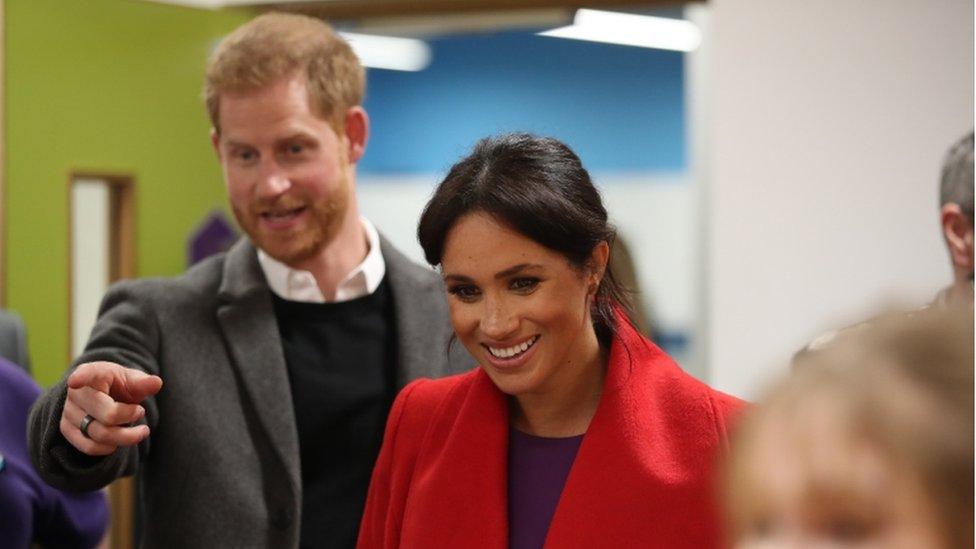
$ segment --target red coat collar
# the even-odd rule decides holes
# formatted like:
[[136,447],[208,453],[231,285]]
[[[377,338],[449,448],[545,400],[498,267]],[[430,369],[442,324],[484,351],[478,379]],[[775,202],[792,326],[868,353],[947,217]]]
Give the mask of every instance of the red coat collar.
[[[613,542],[614,538],[629,546],[709,546],[714,536],[714,517],[709,512],[712,457],[722,435],[711,401],[711,390],[682,372],[664,353],[623,322],[611,348],[604,390],[596,413],[579,450],[549,530],[546,547],[621,546]],[[417,462],[432,465],[417,471],[409,506],[423,512],[405,516],[403,539],[422,539],[427,546],[508,547],[507,492],[507,454],[509,419],[507,400],[481,369],[468,375],[470,382],[457,385],[436,412]],[[415,526],[420,536],[409,535]],[[432,531],[430,524],[443,526]]]

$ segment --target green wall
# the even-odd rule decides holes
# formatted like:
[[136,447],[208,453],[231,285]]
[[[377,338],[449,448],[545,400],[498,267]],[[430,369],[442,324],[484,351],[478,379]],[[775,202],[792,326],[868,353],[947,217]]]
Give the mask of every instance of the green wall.
[[200,92],[205,58],[214,41],[251,16],[246,10],[207,11],[134,0],[5,0],[6,166],[6,307],[21,314],[27,323],[34,376],[45,386],[58,379],[66,367],[69,350],[68,325],[68,175],[74,171],[118,172],[135,175],[137,210],[137,275],[174,275],[185,269],[186,238],[199,221],[213,208],[225,208],[225,196],[220,171],[209,144],[208,123]]

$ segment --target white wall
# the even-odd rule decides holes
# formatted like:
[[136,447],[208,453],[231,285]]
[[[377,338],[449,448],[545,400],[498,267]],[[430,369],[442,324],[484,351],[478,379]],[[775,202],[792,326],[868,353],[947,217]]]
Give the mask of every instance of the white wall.
[[710,379],[716,387],[750,398],[772,374],[782,370],[789,355],[822,330],[857,319],[891,296],[904,296],[911,301],[925,301],[951,279],[937,223],[937,181],[942,152],[973,125],[973,3],[966,0],[714,0],[710,1],[711,139],[707,269]]

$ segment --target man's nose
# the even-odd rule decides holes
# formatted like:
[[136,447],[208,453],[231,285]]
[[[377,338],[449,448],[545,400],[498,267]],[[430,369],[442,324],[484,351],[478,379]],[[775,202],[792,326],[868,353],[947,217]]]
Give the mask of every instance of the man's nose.
[[285,171],[273,159],[264,161],[261,166],[257,188],[258,197],[263,199],[276,197],[286,192],[290,189],[291,185],[290,179]]

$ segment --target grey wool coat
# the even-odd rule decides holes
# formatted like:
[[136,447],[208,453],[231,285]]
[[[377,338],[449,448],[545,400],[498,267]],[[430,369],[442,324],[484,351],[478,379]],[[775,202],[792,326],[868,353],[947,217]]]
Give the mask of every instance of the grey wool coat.
[[[90,458],[69,445],[58,429],[66,394],[65,378],[48,390],[32,408],[29,421],[29,445],[33,463],[48,484],[71,491],[101,488],[115,479],[138,472],[144,499],[143,547],[298,547],[302,489],[299,444],[288,378],[270,291],[252,244],[244,238],[225,254],[204,261],[177,278],[122,281],[107,292],[87,347],[73,365],[94,361],[110,361],[158,375],[165,381],[161,392],[143,402],[151,434],[144,442],[102,458]],[[397,388],[419,377],[440,377],[469,369],[475,363],[459,344],[449,345],[451,330],[441,277],[410,261],[381,238],[381,246],[393,299],[398,347]]]

